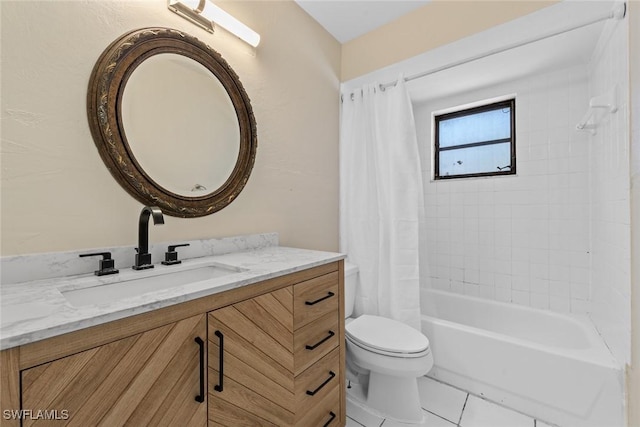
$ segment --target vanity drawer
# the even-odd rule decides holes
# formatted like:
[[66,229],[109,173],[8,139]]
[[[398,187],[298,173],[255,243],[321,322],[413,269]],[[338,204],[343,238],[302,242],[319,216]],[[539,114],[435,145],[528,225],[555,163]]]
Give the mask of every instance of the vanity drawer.
[[302,327],[330,312],[338,308],[339,299],[338,295],[339,277],[339,272],[334,272],[300,283],[294,286],[294,330]]
[[339,348],[335,348],[318,362],[312,365],[295,379],[295,396],[297,413],[303,413],[314,407],[328,395],[339,392],[338,388],[341,383],[339,372]]
[[323,316],[315,321],[295,331],[294,336],[294,372],[296,376],[301,373],[336,347],[339,342],[339,312],[336,307],[334,311],[327,313]]
[[308,408],[299,411],[296,426],[301,427],[315,426],[320,427],[336,427],[341,425],[340,418],[340,391],[336,388],[333,392],[326,395],[322,400],[318,401],[314,407]]

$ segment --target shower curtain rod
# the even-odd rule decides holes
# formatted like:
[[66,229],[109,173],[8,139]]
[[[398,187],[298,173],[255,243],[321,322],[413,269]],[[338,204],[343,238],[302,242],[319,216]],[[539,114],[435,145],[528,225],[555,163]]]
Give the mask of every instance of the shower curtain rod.
[[[551,32],[526,40],[517,42],[460,60],[423,72],[403,78],[407,82],[431,75],[448,69],[500,53],[529,44],[581,28],[603,21],[611,19],[615,19],[619,20],[624,18],[626,14],[626,2],[619,3],[607,14],[576,25],[569,26],[562,29]],[[394,86],[398,83],[396,79],[395,81],[378,85],[383,91],[388,87]],[[353,97],[353,92],[350,96]]]

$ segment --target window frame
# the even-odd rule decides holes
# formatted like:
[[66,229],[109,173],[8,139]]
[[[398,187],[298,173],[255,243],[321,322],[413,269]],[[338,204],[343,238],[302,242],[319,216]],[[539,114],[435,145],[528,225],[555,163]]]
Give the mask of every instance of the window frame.
[[[474,107],[462,109],[447,113],[434,115],[434,180],[464,178],[512,175],[516,175],[516,147],[515,98],[508,99],[499,101]],[[481,141],[477,142],[445,147],[444,149],[440,149],[439,142],[439,125],[441,121],[458,117],[468,116],[505,107],[510,108],[510,137],[496,140]],[[510,153],[511,167],[507,170],[500,170],[493,172],[484,172],[441,176],[439,168],[440,154],[441,151],[497,144],[506,142],[510,142]]]

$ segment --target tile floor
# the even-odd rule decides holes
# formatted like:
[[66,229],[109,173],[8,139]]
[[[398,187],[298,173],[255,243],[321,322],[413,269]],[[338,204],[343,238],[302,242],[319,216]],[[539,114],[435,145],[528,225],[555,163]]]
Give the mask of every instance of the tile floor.
[[[549,425],[522,414],[427,377],[422,377],[418,381],[423,410],[426,418],[425,427],[551,427]],[[405,427],[409,425],[390,420],[386,420],[370,413],[348,400],[347,405],[347,420],[346,427]]]

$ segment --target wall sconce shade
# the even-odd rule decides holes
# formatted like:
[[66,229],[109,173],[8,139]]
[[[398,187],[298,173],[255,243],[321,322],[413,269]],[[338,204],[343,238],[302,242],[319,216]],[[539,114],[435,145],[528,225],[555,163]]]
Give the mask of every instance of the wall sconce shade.
[[260,35],[232,16],[214,4],[207,0],[169,0],[168,7],[170,10],[210,32],[214,33],[214,23],[224,28],[255,48],[260,43]]

